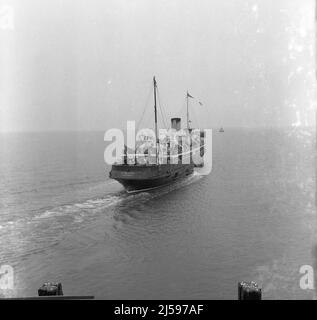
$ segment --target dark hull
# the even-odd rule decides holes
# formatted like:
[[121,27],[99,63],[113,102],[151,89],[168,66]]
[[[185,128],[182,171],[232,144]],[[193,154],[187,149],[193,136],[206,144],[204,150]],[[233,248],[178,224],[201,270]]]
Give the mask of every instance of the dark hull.
[[192,164],[162,164],[160,165],[113,165],[110,174],[110,178],[115,179],[124,186],[127,191],[140,191],[140,190],[153,188],[165,185],[170,183],[181,178],[183,178],[193,173],[194,165]]

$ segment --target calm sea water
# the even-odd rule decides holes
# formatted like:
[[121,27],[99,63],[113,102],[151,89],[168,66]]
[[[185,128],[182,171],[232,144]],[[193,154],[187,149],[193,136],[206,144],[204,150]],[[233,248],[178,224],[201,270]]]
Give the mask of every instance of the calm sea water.
[[65,295],[94,295],[98,298],[113,299],[237,299],[237,282],[243,280],[255,280],[263,287],[263,299],[310,299],[315,297],[314,290],[300,290],[299,282],[301,275],[298,269],[303,265],[317,266],[317,223],[315,201],[315,134],[312,130],[242,129],[228,129],[223,133],[213,132],[213,171],[207,176],[194,175],[171,186],[135,195],[126,194],[118,183],[108,179],[109,167],[105,165],[103,158],[104,147],[103,132],[85,133],[14,133],[0,135],[0,264],[10,264],[14,269],[15,290],[0,291],[3,296],[34,296],[42,283],[48,281],[62,281]]

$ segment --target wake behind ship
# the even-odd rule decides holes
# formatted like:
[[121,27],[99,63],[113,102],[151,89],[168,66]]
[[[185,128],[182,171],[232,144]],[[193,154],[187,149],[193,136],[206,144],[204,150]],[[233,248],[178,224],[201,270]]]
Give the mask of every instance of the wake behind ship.
[[[195,165],[193,159],[192,141],[190,134],[192,130],[189,126],[188,111],[188,97],[192,97],[187,93],[187,128],[181,130],[181,118],[171,118],[171,128],[178,133],[177,153],[172,155],[170,148],[170,139],[166,143],[166,157],[162,156],[160,151],[161,147],[158,131],[157,120],[157,103],[156,99],[157,93],[157,84],[154,76],[153,80],[155,128],[155,139],[154,155],[154,161],[149,161],[151,154],[148,155],[148,149],[144,152],[147,156],[141,162],[137,160],[137,156],[135,155],[133,163],[128,163],[127,149],[125,145],[124,156],[124,160],[120,163],[113,164],[110,172],[109,177],[117,181],[123,185],[128,192],[136,192],[150,189],[169,184],[176,180],[183,178],[193,173]],[[187,145],[181,143],[180,136],[187,136],[188,140]],[[202,154],[201,148],[198,153]]]

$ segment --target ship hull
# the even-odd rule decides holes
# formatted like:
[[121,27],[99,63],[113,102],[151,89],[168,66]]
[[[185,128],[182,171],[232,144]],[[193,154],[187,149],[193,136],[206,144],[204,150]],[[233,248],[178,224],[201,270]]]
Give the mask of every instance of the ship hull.
[[183,178],[193,173],[194,168],[194,164],[163,164],[159,165],[113,165],[109,177],[116,180],[124,186],[127,191],[141,191],[141,190],[154,188],[165,185],[171,183],[176,180]]

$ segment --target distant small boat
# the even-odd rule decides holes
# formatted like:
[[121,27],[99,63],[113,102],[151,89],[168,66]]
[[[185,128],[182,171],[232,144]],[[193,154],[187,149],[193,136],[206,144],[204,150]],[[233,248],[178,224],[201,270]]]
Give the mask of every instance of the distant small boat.
[[219,132],[224,132],[224,129],[221,127],[219,130]]

